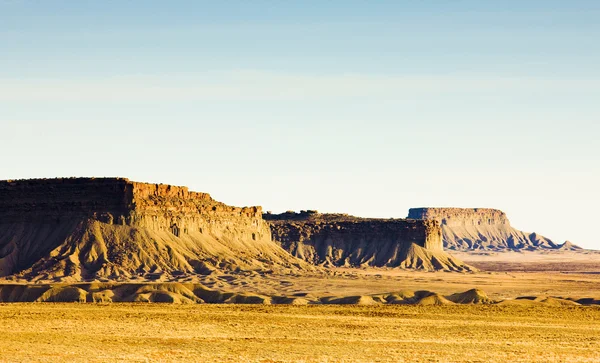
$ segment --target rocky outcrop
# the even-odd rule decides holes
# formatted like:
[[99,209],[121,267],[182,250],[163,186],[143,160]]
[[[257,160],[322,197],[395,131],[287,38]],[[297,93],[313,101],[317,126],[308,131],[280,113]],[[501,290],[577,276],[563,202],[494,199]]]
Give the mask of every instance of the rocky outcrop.
[[438,221],[441,225],[444,247],[451,250],[469,251],[474,250],[491,250],[495,251],[514,250],[531,250],[556,249],[571,250],[580,248],[569,243],[558,244],[543,236],[533,233],[526,233],[513,228],[504,212],[495,209],[479,208],[414,208],[409,210],[408,218]]
[[438,220],[443,226],[456,227],[470,225],[478,225],[509,226],[509,221],[504,212],[495,209],[481,208],[414,208],[409,210],[409,218],[431,220]]
[[283,268],[290,269],[310,268],[310,266],[291,256],[272,241],[268,224],[262,218],[261,207],[232,207],[216,201],[208,194],[189,191],[186,187],[133,182],[123,178],[69,178],[32,180],[0,181],[0,276],[18,274],[32,279],[74,281],[99,278],[124,279],[147,274],[181,274],[208,273],[214,270],[265,269]]
[[573,243],[569,241],[565,241],[563,244],[558,247],[559,250],[564,251],[579,251],[583,250],[583,248],[574,244]]
[[49,222],[59,222],[63,219],[76,218],[91,218],[109,224],[142,227],[158,231],[168,230],[175,234],[212,229],[216,231],[228,230],[233,218],[247,222],[250,227],[245,233],[255,234],[254,239],[261,238],[268,233],[268,227],[262,221],[262,209],[258,207],[231,207],[212,199],[209,194],[189,191],[187,187],[133,182],[123,178],[68,178],[66,179],[51,179],[8,181],[0,181],[0,219],[3,223],[12,221]]
[[353,217],[345,214],[320,214],[315,211],[304,211],[299,213],[289,212],[281,214],[265,214],[264,218],[270,222],[273,239],[293,255],[316,265],[333,266],[360,266],[393,267],[435,270],[470,271],[471,267],[445,253],[442,248],[440,222],[429,220],[393,219],[374,219]]

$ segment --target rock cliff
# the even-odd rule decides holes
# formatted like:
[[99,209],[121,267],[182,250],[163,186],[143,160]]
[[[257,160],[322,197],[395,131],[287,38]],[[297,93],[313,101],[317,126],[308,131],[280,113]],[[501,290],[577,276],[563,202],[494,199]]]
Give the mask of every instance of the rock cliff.
[[435,270],[470,271],[471,267],[445,253],[442,248],[441,231],[438,221],[427,220],[393,219],[376,219],[360,218],[342,214],[320,214],[315,211],[304,211],[299,213],[289,212],[281,214],[265,214],[264,218],[270,223],[273,239],[293,255],[316,265],[333,266],[360,266],[393,267]]
[[496,251],[511,250],[533,250],[554,249],[571,250],[580,248],[571,244],[558,244],[547,238],[536,233],[526,233],[513,228],[504,212],[495,209],[479,208],[414,208],[409,210],[408,218],[438,221],[441,225],[444,248],[463,251],[476,250],[492,250]]
[[311,268],[308,264],[291,256],[272,241],[268,224],[262,218],[261,207],[233,207],[213,200],[209,194],[192,192],[185,187],[133,182],[123,178],[68,178],[30,180],[0,181],[0,276],[15,274],[33,279],[71,281],[99,278],[126,279],[140,275],[155,274],[181,275],[197,273],[209,273],[216,269],[230,270],[259,269],[296,269]]

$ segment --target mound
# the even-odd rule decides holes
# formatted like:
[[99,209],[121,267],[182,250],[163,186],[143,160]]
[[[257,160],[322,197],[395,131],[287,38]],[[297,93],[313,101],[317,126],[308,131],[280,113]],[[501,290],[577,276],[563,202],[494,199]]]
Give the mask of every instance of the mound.
[[14,275],[32,281],[56,281],[73,282],[97,279],[120,280],[124,281],[142,277],[149,279],[163,279],[191,274],[210,274],[217,271],[263,270],[288,272],[315,269],[308,264],[290,255],[271,240],[269,226],[263,221],[260,207],[236,208],[214,201],[208,194],[190,192],[184,187],[137,183],[122,179],[57,179],[8,182],[0,182],[0,276]]
[[451,301],[445,297],[440,294],[433,292],[425,290],[415,291],[416,292],[409,291],[405,291],[397,293],[387,295],[383,297],[384,301],[388,304],[422,305],[451,305],[455,303]]
[[584,249],[576,245],[569,241],[565,241],[563,244],[558,247],[558,250],[565,251],[579,251]]
[[273,297],[271,301],[272,301],[273,304],[294,305],[307,305],[311,303],[309,300],[303,298],[295,297]]
[[198,297],[187,287],[180,283],[163,283],[161,284],[126,284],[115,289],[115,295],[119,296],[119,301],[144,302],[184,303],[203,303],[204,301]]
[[83,302],[83,303],[87,301],[87,292],[75,286],[60,286],[51,288],[43,293],[35,302]]
[[108,289],[106,290],[95,292],[91,292],[89,295],[88,302],[99,303],[112,303],[115,295],[113,291]]
[[410,291],[400,291],[402,292],[387,295],[382,298],[389,304],[405,304],[408,302],[414,301],[415,293],[416,292]]
[[[424,248],[413,243],[407,246],[403,249],[395,256],[400,256],[398,266],[402,268],[417,269],[429,270],[458,271],[477,271],[474,267],[470,266],[446,253],[442,251],[432,251]],[[396,263],[390,262],[385,266],[394,266]]]
[[[252,304],[271,304],[272,297],[255,294],[245,294],[211,290],[199,284],[161,283],[81,283],[70,285],[63,284],[53,285],[47,285],[43,284],[29,285],[5,284],[0,286],[0,303],[11,302],[90,302],[94,303],[125,302],[165,303],[184,304],[219,303]],[[282,301],[278,303],[303,304],[302,299],[291,299],[287,301]]]
[[541,303],[537,301],[526,299],[507,299],[499,302],[498,301],[497,305],[505,306],[503,305],[512,306],[532,306],[541,305]]
[[449,300],[455,303],[462,304],[493,304],[494,300],[490,299],[484,291],[477,289],[472,289],[462,293],[456,293],[446,297]]
[[256,304],[271,305],[271,297],[255,294],[240,293],[242,294],[234,294],[230,297],[222,302],[228,304]]
[[388,267],[412,269],[458,271],[474,271],[474,268],[451,256],[443,251],[439,224],[435,221],[392,219],[369,219],[337,214],[321,214],[313,212],[287,213],[279,215],[267,214],[263,217],[269,221],[273,238],[286,250],[295,256],[316,265],[329,266],[362,267]]
[[578,303],[578,304],[585,305],[600,305],[600,298],[581,298],[574,301]]
[[426,291],[417,291],[411,302],[412,304],[421,305],[451,305],[455,303],[447,299],[443,296],[437,293]]
[[319,301],[323,304],[328,304],[349,305],[375,305],[380,304],[370,296],[348,296],[346,297],[329,297],[323,298]]
[[574,301],[566,299],[556,297],[542,296],[526,296],[522,297],[519,297],[514,300],[527,300],[533,302],[551,306],[576,306],[581,304]]
[[199,299],[192,300],[171,292],[165,291],[153,291],[151,292],[137,295],[133,302],[142,302],[163,303],[186,304],[200,303]]
[[337,305],[382,305],[386,304],[415,305],[489,304],[530,306],[541,305],[559,307],[600,304],[600,300],[592,298],[577,299],[546,296],[524,296],[502,301],[490,300],[483,291],[476,289],[444,296],[435,292],[424,290],[371,295],[333,296],[319,297],[273,296],[257,293],[247,293],[210,289],[200,283],[129,283],[109,282],[107,283],[47,284],[0,284],[0,303],[25,302],[118,303],[122,302],[184,304],[258,304],[262,305],[277,304],[300,305],[316,304]]

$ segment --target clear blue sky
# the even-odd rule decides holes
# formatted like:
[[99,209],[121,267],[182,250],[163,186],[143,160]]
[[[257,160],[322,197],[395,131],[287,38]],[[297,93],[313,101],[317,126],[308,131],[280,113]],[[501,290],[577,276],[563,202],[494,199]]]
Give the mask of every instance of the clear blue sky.
[[0,0],[0,179],[66,176],[124,176],[134,180],[176,184],[211,193],[217,199],[233,205],[262,205],[266,210],[311,209],[368,216],[404,217],[411,206],[493,207],[505,210],[516,228],[540,233],[561,242],[567,239],[586,247],[599,249],[600,167],[600,1],[110,1]]

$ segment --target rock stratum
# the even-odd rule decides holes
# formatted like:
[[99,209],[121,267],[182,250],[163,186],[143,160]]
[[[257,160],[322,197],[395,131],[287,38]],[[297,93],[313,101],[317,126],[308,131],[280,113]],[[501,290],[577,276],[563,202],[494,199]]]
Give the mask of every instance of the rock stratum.
[[318,213],[263,215],[261,207],[233,207],[214,200],[209,194],[190,191],[185,187],[134,182],[124,178],[58,178],[8,181],[0,181],[0,277],[11,277],[19,281],[41,282],[128,281],[139,279],[163,281],[181,281],[191,276],[252,271],[269,271],[283,274],[319,270],[313,265],[360,267],[367,266],[433,270],[472,271],[471,267],[445,253],[442,249],[440,222],[429,220],[378,219],[357,218],[345,215],[322,215]]
[[281,214],[265,214],[264,218],[270,223],[273,240],[293,255],[314,265],[354,267],[383,267],[434,270],[461,271],[473,271],[472,267],[444,252],[442,244],[442,234],[439,222],[434,220],[392,219],[382,219],[362,218],[341,214],[321,214],[315,211],[304,211],[299,213],[289,212]]
[[65,178],[9,181],[0,181],[0,277],[12,275],[32,281],[81,281],[97,279],[128,280],[137,276],[184,276],[188,274],[209,274],[215,270],[235,271],[244,270],[273,270],[289,271],[311,269],[310,265],[292,256],[272,241],[269,226],[262,218],[261,207],[232,207],[216,201],[208,194],[189,191],[186,187],[133,182],[123,178]]
[[535,251],[540,250],[577,250],[582,249],[568,241],[562,244],[558,244],[547,238],[536,233],[523,232],[512,227],[505,213],[499,210],[483,208],[413,208],[409,210],[408,218],[439,221],[441,227],[443,244],[446,249],[461,251],[484,250],[494,251],[523,250]]

